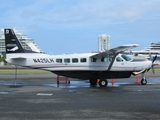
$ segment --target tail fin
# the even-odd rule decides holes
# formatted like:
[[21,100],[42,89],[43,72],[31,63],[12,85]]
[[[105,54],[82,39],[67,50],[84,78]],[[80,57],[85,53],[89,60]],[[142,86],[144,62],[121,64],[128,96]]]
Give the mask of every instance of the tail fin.
[[17,38],[13,30],[11,29],[4,29],[5,38],[6,52],[7,53],[24,53],[25,51]]
[[29,50],[27,50],[23,49],[23,48],[16,36],[13,30],[11,29],[4,29],[5,38],[6,52],[7,53],[36,53],[36,52]]

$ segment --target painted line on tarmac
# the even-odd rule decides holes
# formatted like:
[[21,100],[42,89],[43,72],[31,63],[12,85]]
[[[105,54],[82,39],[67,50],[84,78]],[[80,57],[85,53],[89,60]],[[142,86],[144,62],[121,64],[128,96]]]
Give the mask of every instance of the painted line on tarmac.
[[41,96],[52,96],[54,94],[48,93],[39,93],[36,95]]

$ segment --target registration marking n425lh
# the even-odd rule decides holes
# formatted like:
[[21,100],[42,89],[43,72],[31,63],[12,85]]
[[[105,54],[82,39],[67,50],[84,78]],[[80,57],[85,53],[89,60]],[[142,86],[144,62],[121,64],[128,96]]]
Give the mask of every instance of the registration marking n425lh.
[[54,60],[51,58],[37,58],[33,59],[34,63],[54,63]]

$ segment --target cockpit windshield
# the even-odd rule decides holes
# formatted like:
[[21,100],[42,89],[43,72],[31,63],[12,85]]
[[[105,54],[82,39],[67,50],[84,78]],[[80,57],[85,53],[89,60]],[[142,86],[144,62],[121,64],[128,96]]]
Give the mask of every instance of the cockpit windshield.
[[124,54],[121,55],[121,56],[124,60],[129,61],[130,61],[132,60],[133,59],[128,56]]

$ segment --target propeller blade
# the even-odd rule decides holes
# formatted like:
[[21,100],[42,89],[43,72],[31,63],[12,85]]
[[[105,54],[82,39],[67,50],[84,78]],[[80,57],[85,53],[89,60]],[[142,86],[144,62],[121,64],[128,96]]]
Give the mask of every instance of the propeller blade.
[[157,58],[157,54],[153,59],[152,63],[154,63],[154,62]]
[[155,74],[154,68],[152,64],[152,76],[156,75]]
[[153,64],[157,58],[157,55],[153,58],[152,63],[152,68],[151,66],[152,70],[152,76],[154,76],[155,75],[154,66]]
[[[157,58],[157,54],[153,59],[152,62],[152,66],[150,67],[152,68],[147,69],[147,73],[150,69],[152,69],[152,76],[154,76],[155,75],[154,66],[153,64]],[[149,54],[150,58],[151,61],[151,54]]]
[[147,72],[151,69],[150,68],[146,70],[148,71]]

